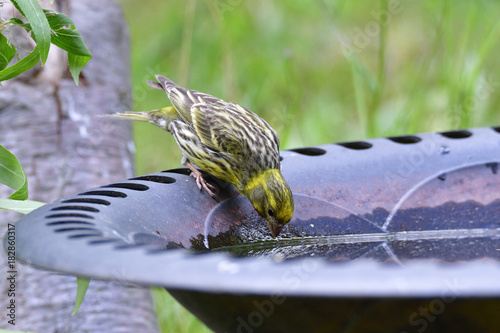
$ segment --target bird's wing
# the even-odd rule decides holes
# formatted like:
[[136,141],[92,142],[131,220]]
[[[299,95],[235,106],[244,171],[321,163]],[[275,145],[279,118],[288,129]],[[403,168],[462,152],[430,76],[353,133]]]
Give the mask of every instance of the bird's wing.
[[212,150],[244,155],[253,153],[260,154],[263,149],[272,151],[277,156],[279,149],[279,141],[276,133],[262,118],[245,108],[236,104],[224,101],[211,95],[184,88],[176,84],[164,76],[157,75],[158,84],[147,82],[154,88],[163,89],[167,94],[182,120],[193,127],[203,144]]
[[194,104],[191,110],[194,128],[200,139],[204,145],[213,150],[220,151],[237,155],[242,153],[244,146],[244,138],[240,136],[237,130],[237,123],[229,117],[229,115],[218,107],[214,107],[213,105],[201,104]]
[[190,124],[192,123],[192,118],[190,110],[193,103],[191,94],[188,93],[188,89],[183,88],[164,76],[156,75],[158,83],[151,81],[147,81],[147,84],[154,88],[164,90],[175,108],[178,112],[180,117],[185,123]]

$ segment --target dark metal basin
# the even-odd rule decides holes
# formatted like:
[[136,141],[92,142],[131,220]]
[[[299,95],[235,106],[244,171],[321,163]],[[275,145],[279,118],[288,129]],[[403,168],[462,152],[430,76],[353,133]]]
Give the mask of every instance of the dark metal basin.
[[478,330],[495,332],[500,326],[496,314],[500,309],[500,173],[500,128],[480,128],[466,131],[427,134],[325,145],[282,152],[284,175],[294,192],[296,208],[293,218],[278,240],[273,240],[265,224],[246,200],[231,185],[212,178],[219,191],[219,202],[198,191],[192,178],[182,169],[155,173],[96,188],[47,204],[17,222],[18,258],[27,264],[76,275],[162,286],[216,332],[256,332],[409,331]]

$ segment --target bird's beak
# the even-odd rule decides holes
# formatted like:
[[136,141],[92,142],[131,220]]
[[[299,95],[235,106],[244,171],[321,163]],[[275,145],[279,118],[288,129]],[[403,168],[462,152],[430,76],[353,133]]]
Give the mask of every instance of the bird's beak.
[[274,238],[276,238],[279,234],[283,228],[283,226],[274,225],[270,224],[268,224],[268,226],[270,230],[273,237]]

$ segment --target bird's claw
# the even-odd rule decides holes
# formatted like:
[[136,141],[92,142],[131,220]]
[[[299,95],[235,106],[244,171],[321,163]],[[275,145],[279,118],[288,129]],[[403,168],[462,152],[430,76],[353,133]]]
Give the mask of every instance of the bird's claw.
[[214,192],[216,189],[213,185],[209,184],[203,177],[202,173],[200,172],[197,173],[191,172],[191,176],[196,179],[196,183],[199,190],[200,190],[201,192],[202,188],[213,198],[217,200],[217,196]]
[[212,185],[208,183],[207,183],[203,177],[202,173],[189,163],[187,159],[183,156],[182,163],[187,166],[190,171],[191,169],[191,174],[189,175],[196,179],[196,183],[199,190],[201,191],[202,187],[214,200],[218,201],[216,194],[213,192],[217,189]]

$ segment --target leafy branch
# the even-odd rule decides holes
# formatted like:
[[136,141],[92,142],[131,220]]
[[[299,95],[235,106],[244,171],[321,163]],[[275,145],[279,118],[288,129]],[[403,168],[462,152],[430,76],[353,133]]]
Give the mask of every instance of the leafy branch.
[[[50,10],[42,9],[37,0],[10,0],[24,19],[14,18],[3,21],[0,17],[0,82],[13,78],[32,68],[41,60],[42,67],[46,63],[51,43],[66,51],[68,55],[68,64],[70,72],[76,85],[78,85],[80,72],[93,56],[85,44],[73,21],[65,14]],[[6,185],[15,191],[6,199],[0,199],[0,209],[6,209],[25,214],[43,205],[41,202],[28,200],[28,193],[27,178],[17,158],[0,144],[0,184]],[[5,34],[13,25],[23,28],[34,41],[36,45],[28,55],[9,66],[17,53],[16,46],[9,41]],[[83,300],[89,283],[89,279],[78,277],[78,286],[77,297],[73,315],[77,312]]]
[[0,209],[6,209],[25,214],[36,208],[40,207],[43,203],[35,201],[26,200],[28,196],[27,178],[17,158],[10,152],[2,146],[0,144],[0,183],[4,184],[13,189],[15,191],[9,197],[9,199],[0,199]]
[[[84,67],[93,56],[85,44],[73,21],[67,15],[51,10],[43,9],[37,0],[12,0],[10,1],[19,12],[22,18],[13,18],[6,20],[0,19],[0,82],[13,78],[32,68],[41,60],[42,67],[46,63],[51,43],[68,52],[68,66],[74,81],[78,86],[79,76]],[[42,203],[28,200],[27,179],[17,158],[0,144],[0,184],[6,185],[15,191],[8,199],[0,199],[0,209],[8,209],[22,213],[26,213],[39,207]],[[12,64],[11,63],[18,52],[15,45],[10,42],[6,35],[13,26],[21,27],[31,36],[36,45],[32,51],[23,58]]]
[[[41,60],[42,67],[46,62],[51,44],[53,44],[64,50],[68,53],[68,66],[76,85],[78,85],[79,75],[84,67],[93,56],[85,44],[73,21],[67,15],[51,10],[42,9],[37,0],[11,0],[12,3],[24,19],[12,18],[4,21],[0,21],[0,82],[13,78],[27,71],[33,67]],[[13,26],[18,26],[24,28],[33,39],[36,44],[35,48],[27,55],[23,58],[10,66],[9,65],[16,55],[16,48],[8,39],[4,34]]]

